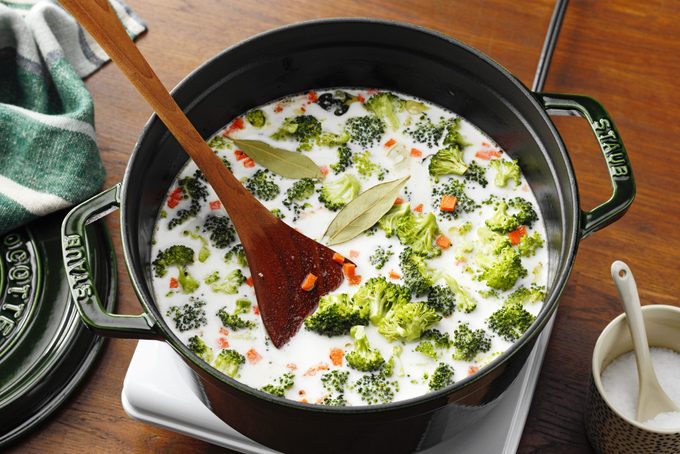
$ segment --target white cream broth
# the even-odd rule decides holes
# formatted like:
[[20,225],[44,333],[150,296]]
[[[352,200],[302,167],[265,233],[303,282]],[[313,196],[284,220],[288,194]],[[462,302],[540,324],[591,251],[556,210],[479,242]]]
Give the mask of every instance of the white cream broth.
[[[432,327],[452,336],[459,322],[468,322],[471,329],[485,329],[491,338],[491,349],[468,362],[452,359],[453,349],[437,349],[438,358],[434,360],[414,350],[420,341],[390,343],[372,323],[365,328],[371,347],[378,349],[386,361],[391,357],[394,345],[402,344],[401,364],[405,372],[401,377],[396,368],[389,381],[397,382],[393,401],[412,398],[429,392],[429,378],[439,363],[449,364],[454,370],[454,380],[461,380],[486,364],[513,344],[500,337],[488,327],[486,320],[501,307],[508,295],[521,286],[546,285],[548,257],[546,244],[532,257],[522,257],[522,263],[528,272],[508,291],[489,296],[486,283],[476,279],[475,251],[465,254],[464,245],[477,240],[477,231],[493,213],[493,206],[480,204],[492,195],[507,198],[520,196],[533,204],[540,218],[526,234],[537,232],[546,240],[543,221],[534,196],[523,175],[519,186],[510,181],[505,188],[494,185],[495,170],[488,169],[490,161],[477,156],[478,152],[500,151],[499,146],[473,125],[460,118],[460,132],[468,145],[464,147],[464,161],[468,164],[474,161],[487,169],[488,186],[484,187],[466,180],[466,194],[482,206],[472,213],[461,213],[456,220],[444,218],[431,193],[433,183],[428,171],[429,156],[442,148],[441,142],[432,148],[423,143],[417,143],[405,132],[406,124],[413,125],[422,114],[405,111],[398,114],[402,126],[396,131],[388,126],[380,139],[369,151],[373,161],[388,170],[384,182],[409,174],[410,178],[400,197],[414,209],[422,203],[422,213],[436,213],[440,231],[453,243],[438,257],[428,260],[431,265],[452,275],[478,302],[477,308],[469,314],[456,309],[451,316],[444,317]],[[217,270],[223,277],[239,266],[233,261],[225,262],[224,253],[239,242],[237,238],[228,248],[220,249],[209,243],[210,255],[203,264],[197,260],[186,269],[201,284],[191,295],[170,287],[179,273],[172,265],[162,278],[154,277],[153,282],[157,304],[164,315],[173,306],[182,306],[192,297],[205,301],[206,324],[183,332],[176,328],[173,318],[166,315],[165,321],[185,344],[193,336],[200,336],[216,355],[224,348],[233,349],[247,358],[234,378],[254,388],[261,388],[289,371],[294,374],[294,385],[284,393],[286,398],[309,403],[320,403],[327,397],[337,397],[322,386],[321,377],[330,370],[345,370],[349,372],[348,385],[343,395],[347,405],[367,405],[353,385],[360,377],[370,374],[350,368],[344,358],[341,365],[334,365],[330,357],[331,349],[341,349],[346,354],[353,350],[353,339],[348,335],[327,337],[303,328],[282,348],[277,350],[268,339],[256,307],[240,317],[256,323],[255,329],[226,330],[215,313],[222,307],[233,314],[236,298],[247,298],[256,305],[254,290],[246,283],[240,286],[236,295],[214,293],[203,279]],[[295,139],[275,140],[270,136],[278,130],[285,118],[300,115],[312,115],[320,121],[324,131],[341,133],[348,118],[370,114],[362,103],[377,91],[362,89],[341,89],[360,100],[350,104],[347,112],[339,116],[322,108],[309,93],[293,96],[259,107],[266,115],[266,125],[257,129],[242,117],[213,136],[218,138],[226,132],[233,138],[262,140],[278,148],[294,151],[299,144]],[[362,276],[361,285],[374,276],[384,276],[391,282],[403,284],[401,279],[390,277],[390,272],[401,274],[399,256],[404,247],[395,236],[387,238],[381,228],[371,235],[364,234],[332,248],[356,263],[356,274]],[[164,206],[157,223],[151,257],[152,262],[160,251],[177,244],[189,246],[198,254],[202,241],[181,234],[185,229],[209,237],[201,230],[207,216],[225,216],[226,212],[217,203],[217,196],[208,184],[208,196],[198,215],[169,230],[168,224],[178,211],[189,207],[190,201],[185,199]],[[305,202],[311,204],[294,223],[294,215],[283,203],[288,188],[296,181],[270,174],[281,190],[274,200],[262,202],[270,209],[279,209],[284,215],[283,220],[313,239],[322,241],[322,235],[337,213],[324,207],[316,193]],[[247,159],[237,160],[236,147],[227,140],[212,142],[214,151],[229,162],[236,178],[243,181],[264,167],[257,165],[246,167]],[[324,170],[337,161],[337,146],[330,147],[314,145],[310,151],[302,151]],[[384,145],[392,139],[397,146],[422,151],[422,157],[412,157],[408,152],[403,163],[398,166],[388,153],[391,148]],[[378,246],[391,247],[393,255],[380,271],[368,260]],[[425,113],[435,122],[440,118],[455,118],[456,114],[430,103],[417,99],[428,107]],[[181,178],[193,175],[198,167],[190,160],[170,188],[167,201],[171,201]],[[375,175],[368,177],[360,176],[353,166],[345,171],[358,177],[363,192],[380,182]],[[345,280],[337,291],[353,295],[359,287]],[[541,310],[542,302],[524,304],[524,308],[535,316]],[[460,235],[455,229],[468,221],[474,226],[468,234]],[[355,156],[367,149],[352,142],[347,142]],[[340,177],[331,170],[325,178],[332,181]],[[459,175],[439,177],[441,183],[450,178],[464,180]],[[417,100],[405,94],[396,94],[404,100]],[[422,301],[428,298],[414,296],[411,301]],[[316,96],[334,91],[318,90]],[[498,159],[510,159],[504,152]],[[246,277],[250,274],[246,267],[242,272]],[[446,285],[442,278],[437,284]]]

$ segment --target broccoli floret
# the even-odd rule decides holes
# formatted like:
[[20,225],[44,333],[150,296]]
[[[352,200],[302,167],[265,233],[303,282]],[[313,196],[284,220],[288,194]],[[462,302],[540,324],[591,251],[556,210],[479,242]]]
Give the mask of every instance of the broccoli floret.
[[198,328],[207,324],[207,320],[205,310],[204,311],[205,302],[199,299],[191,297],[189,301],[181,306],[171,306],[165,315],[169,317],[174,321],[176,327],[181,333],[189,330]]
[[215,359],[213,366],[214,367],[229,377],[234,377],[238,372],[240,368],[245,362],[245,357],[241,354],[234,350],[227,349],[220,351],[220,352]]
[[219,216],[209,215],[206,219],[203,225],[203,232],[209,232],[209,238],[211,242],[216,248],[223,249],[229,246],[235,240],[236,236],[235,230],[229,218],[225,216]]
[[477,306],[476,300],[470,296],[469,292],[455,280],[452,276],[447,274],[444,278],[447,284],[452,290],[455,294],[457,303],[456,306],[457,309],[466,313],[469,313],[475,310]]
[[374,162],[371,158],[371,154],[369,151],[365,151],[362,153],[358,154],[353,157],[353,161],[358,173],[363,176],[369,177],[377,173],[377,177],[380,181],[384,180],[385,175],[388,171]]
[[283,123],[279,129],[271,137],[276,140],[281,140],[291,137],[299,141],[298,151],[308,151],[312,148],[314,141],[322,132],[322,127],[320,122],[312,115],[301,115],[299,116],[285,118]]
[[257,128],[261,128],[265,125],[266,121],[266,117],[264,112],[260,109],[256,109],[250,111],[246,113],[246,120],[253,126]]
[[349,366],[355,369],[366,372],[377,370],[382,367],[385,361],[379,350],[371,348],[365,333],[364,325],[358,325],[351,328],[350,333],[354,340],[354,350],[346,354],[345,357]]
[[479,278],[484,281],[491,288],[504,291],[508,290],[514,286],[518,279],[527,275],[527,271],[522,265],[519,252],[510,246],[509,240],[505,237],[499,237],[499,240],[492,240],[483,246],[481,250],[476,257],[476,262],[481,268],[481,272]]
[[531,304],[543,301],[546,298],[545,287],[534,284],[530,288],[520,287],[511,293],[506,300],[506,304]]
[[182,190],[182,198],[191,200],[189,208],[178,210],[175,217],[169,221],[168,228],[172,229],[177,226],[196,216],[199,212],[201,207],[201,202],[206,200],[208,196],[207,186],[203,183],[204,177],[200,170],[196,170],[193,176],[188,176],[183,178],[178,181],[178,185]]
[[455,306],[455,294],[450,287],[446,286],[435,285],[429,291],[426,304],[441,314],[446,317],[451,315],[453,313]]
[[281,209],[277,208],[274,208],[269,211],[278,219],[284,219],[285,217]]
[[234,313],[234,315],[245,314],[250,312],[250,309],[252,305],[252,303],[249,299],[243,298],[238,298],[235,303],[236,307]]
[[204,341],[201,337],[197,336],[191,336],[188,341],[188,346],[191,351],[204,361],[208,363],[212,361],[214,355],[212,349]]
[[532,204],[527,200],[521,197],[514,197],[508,201],[508,206],[515,211],[514,216],[516,218],[518,225],[525,225],[531,227],[535,221],[537,221],[538,217],[537,213]]
[[525,310],[521,302],[517,302],[509,304],[505,304],[498,310],[491,315],[487,320],[488,327],[502,338],[510,342],[513,342],[523,335],[535,320],[535,316]]
[[422,339],[427,340],[431,340],[434,344],[435,347],[442,349],[449,349],[453,345],[448,333],[443,333],[436,329],[429,329],[422,334]]
[[330,165],[330,168],[333,170],[334,174],[338,174],[344,172],[348,167],[352,165],[352,153],[349,147],[345,145],[340,145],[337,150],[338,161],[335,163]]
[[190,231],[186,230],[181,233],[185,236],[188,236],[201,242],[201,247],[198,254],[198,259],[201,263],[205,262],[210,255],[210,250],[208,246],[208,242],[206,238],[199,234],[195,231]]
[[156,277],[164,277],[167,273],[167,267],[169,266],[184,267],[194,263],[194,250],[184,245],[174,245],[166,249],[159,251],[157,257],[152,263]]
[[348,142],[350,138],[350,134],[345,131],[341,132],[343,133],[338,134],[330,132],[323,132],[317,136],[316,141],[317,145],[322,146],[330,147],[342,145]]
[[248,266],[244,250],[242,244],[239,243],[233,247],[225,254],[224,259],[227,262],[233,260],[242,267],[246,267]]
[[393,252],[390,247],[386,249],[379,245],[374,252],[369,258],[369,262],[378,270],[382,269],[392,256]]
[[382,92],[374,95],[369,98],[364,105],[366,109],[374,113],[378,117],[390,125],[391,129],[396,130],[399,128],[400,124],[398,113],[404,110],[405,104],[404,100],[393,94],[388,92]]
[[494,213],[492,217],[486,221],[486,225],[495,232],[505,234],[514,230],[521,225],[516,217],[508,213],[508,205],[505,201],[501,201],[496,204]]
[[269,171],[261,169],[255,172],[251,177],[246,180],[245,187],[254,195],[264,201],[270,201],[276,198],[280,192],[280,188],[272,179]]
[[426,304],[422,302],[411,302],[404,304],[399,304],[393,307],[381,321],[378,326],[378,331],[391,342],[397,340],[412,341],[420,338],[424,332],[441,319],[441,316]]
[[398,381],[389,381],[384,374],[381,373],[365,374],[351,386],[360,396],[362,400],[368,404],[384,404],[393,401],[395,394],[399,389]]
[[189,274],[185,267],[179,267],[179,273],[177,278],[183,293],[193,293],[201,285],[198,281]]
[[386,214],[382,216],[378,222],[378,226],[383,230],[388,238],[392,236],[406,224],[411,222],[413,215],[410,208],[410,204],[406,203],[392,205],[393,206]]
[[462,149],[463,148],[469,145],[463,138],[460,132],[460,116],[448,122],[446,130],[446,135],[443,142],[443,145],[448,145]]
[[444,363],[439,363],[437,367],[434,371],[429,381],[429,387],[430,391],[434,391],[439,390],[452,384],[455,382],[454,377],[454,369],[450,366]]
[[383,367],[382,373],[387,377],[391,377],[393,374],[396,367],[397,369],[397,376],[404,376],[405,374],[403,366],[400,357],[404,348],[398,344],[393,346],[393,350],[392,355]]
[[207,143],[209,147],[213,148],[222,149],[226,147],[228,143],[224,136],[223,136],[219,134],[211,138]]
[[435,124],[427,114],[422,114],[418,119],[415,124],[405,130],[405,133],[409,135],[416,143],[427,144],[429,148],[434,148],[440,141],[446,129],[448,123],[443,117]]
[[485,330],[481,329],[474,330],[470,329],[468,323],[460,323],[453,333],[453,344],[454,348],[453,359],[460,360],[471,361],[480,353],[489,351],[491,347],[491,340]]
[[353,96],[346,92],[337,89],[334,93],[325,93],[319,96],[316,102],[320,107],[329,112],[333,112],[337,116],[341,116],[345,114],[349,108],[350,104],[358,100]]
[[347,334],[353,326],[368,324],[369,309],[359,305],[352,301],[346,293],[337,293],[335,294],[328,294],[321,297],[316,311],[305,319],[304,324],[306,329],[310,330],[329,337],[338,335]]
[[428,167],[430,175],[433,176],[435,181],[438,181],[439,176],[452,174],[459,175],[464,175],[468,168],[463,159],[463,151],[460,147],[454,146],[449,146],[436,152],[430,160],[429,167]]
[[465,180],[475,182],[484,188],[488,185],[488,181],[486,177],[486,167],[480,166],[477,162],[473,160],[468,164],[468,168],[464,175]]
[[347,405],[347,401],[345,399],[343,394],[341,394],[334,397],[328,396],[326,396],[321,402],[321,404],[327,406],[345,406]]
[[516,160],[502,159],[492,159],[489,167],[495,171],[494,184],[498,187],[506,187],[509,180],[514,180],[515,186],[519,186],[521,181],[521,170]]
[[313,195],[315,190],[316,180],[309,178],[304,178],[296,181],[286,192],[286,200],[284,200],[284,206],[287,200],[290,204],[290,202],[297,201],[302,201],[307,199]]
[[543,240],[538,232],[535,232],[531,235],[525,235],[521,238],[517,248],[521,256],[525,257],[529,257],[534,256],[538,248],[542,247],[544,243]]
[[246,280],[240,269],[235,269],[222,279],[218,271],[213,272],[204,279],[205,283],[210,285],[211,290],[216,293],[231,294],[236,294],[239,288]]
[[401,243],[410,246],[413,251],[418,254],[429,258],[440,255],[442,251],[435,243],[435,241],[440,232],[439,228],[436,221],[436,216],[431,212],[426,214],[415,214],[409,217],[407,221],[401,223],[397,231],[397,235]]
[[416,346],[415,351],[416,351],[434,360],[436,360],[438,356],[434,346],[432,342],[428,341],[422,341]]
[[371,148],[376,144],[380,142],[385,130],[385,123],[381,119],[371,115],[349,118],[346,123],[346,130],[349,132],[351,141],[359,145],[363,148]]
[[343,394],[345,390],[348,381],[349,375],[349,371],[333,370],[326,373],[321,376],[321,381],[324,388],[328,391]]
[[328,181],[324,182],[319,192],[319,200],[329,209],[333,211],[337,211],[355,198],[359,194],[360,188],[360,183],[352,174],[345,174],[334,181]]
[[292,372],[288,372],[281,376],[276,379],[274,384],[269,384],[264,386],[261,390],[275,396],[281,397],[285,397],[285,391],[293,387],[294,383],[295,376]]
[[457,179],[450,179],[445,183],[434,186],[432,190],[432,196],[436,206],[440,205],[441,199],[444,195],[453,196],[457,198],[455,209],[450,212],[441,211],[440,215],[449,219],[454,218],[458,218],[461,212],[469,213],[480,208],[480,205],[467,195],[466,190],[466,186],[464,182]]
[[256,323],[252,321],[243,319],[236,314],[230,314],[226,311],[226,307],[220,308],[216,314],[220,319],[224,326],[235,330],[244,329],[252,329],[256,327]]
[[435,282],[436,274],[435,270],[428,265],[423,257],[417,254],[408,246],[400,255],[400,266],[402,273],[402,277],[407,287],[417,296],[425,294]]
[[378,324],[391,308],[395,305],[407,303],[410,301],[411,291],[406,287],[390,282],[389,283],[385,277],[381,276],[371,278],[359,288],[352,298],[353,303],[359,307],[368,309],[370,322]]

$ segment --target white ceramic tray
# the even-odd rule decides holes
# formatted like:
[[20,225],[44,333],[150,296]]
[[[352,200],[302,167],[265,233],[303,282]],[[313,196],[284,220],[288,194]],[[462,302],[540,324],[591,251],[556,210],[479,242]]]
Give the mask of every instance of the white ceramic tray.
[[[122,406],[132,418],[247,454],[269,454],[277,452],[249,439],[227,425],[211,412],[205,404],[202,392],[197,378],[191,370],[172,349],[163,342],[143,340],[139,342],[127,372],[122,393]],[[510,454],[516,452],[522,434],[554,320],[553,316],[540,336],[522,371],[500,401],[482,420],[465,430],[463,434],[420,452],[430,454],[454,452],[468,454],[485,454],[489,453]]]

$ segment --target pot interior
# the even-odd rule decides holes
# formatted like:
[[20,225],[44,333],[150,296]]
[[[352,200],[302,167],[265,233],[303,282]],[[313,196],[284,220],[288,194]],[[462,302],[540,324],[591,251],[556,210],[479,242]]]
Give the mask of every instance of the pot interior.
[[[175,98],[205,139],[244,111],[283,96],[313,89],[337,87],[370,87],[404,92],[443,106],[466,118],[498,142],[513,158],[518,159],[539,203],[546,225],[549,248],[549,295],[540,314],[526,339],[540,330],[554,309],[570,270],[577,243],[579,214],[576,184],[568,157],[553,125],[528,91],[512,76],[488,58],[446,37],[417,28],[392,23],[363,20],[333,20],[301,24],[260,35],[220,54],[187,77],[174,91]],[[160,121],[154,116],[147,126],[129,163],[124,183],[122,224],[129,268],[141,298],[148,311],[161,321],[162,316],[154,305],[150,268],[150,246],[155,220],[171,183],[188,158]],[[161,328],[176,347],[180,342],[162,322]],[[519,340],[504,356],[512,355],[524,342]]]

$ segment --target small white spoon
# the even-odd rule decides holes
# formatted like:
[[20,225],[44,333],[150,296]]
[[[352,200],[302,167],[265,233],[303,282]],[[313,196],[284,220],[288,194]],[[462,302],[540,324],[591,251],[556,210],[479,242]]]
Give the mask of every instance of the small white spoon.
[[635,351],[639,380],[639,395],[636,421],[642,422],[652,419],[660,413],[680,411],[679,407],[670,399],[660,386],[652,365],[647,336],[643,320],[639,297],[633,275],[628,265],[621,261],[615,261],[611,267],[611,274],[623,303]]

